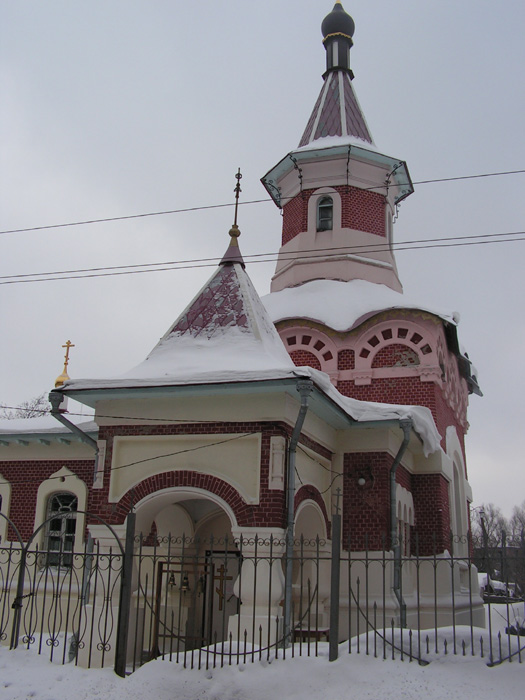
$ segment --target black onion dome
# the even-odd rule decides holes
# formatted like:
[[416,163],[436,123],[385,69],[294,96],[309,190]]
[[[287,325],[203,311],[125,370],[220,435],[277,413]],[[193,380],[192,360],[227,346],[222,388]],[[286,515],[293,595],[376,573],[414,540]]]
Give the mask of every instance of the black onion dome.
[[324,38],[330,35],[341,34],[350,38],[353,36],[355,29],[355,24],[351,16],[346,13],[341,3],[337,1],[333,9],[324,19],[321,26],[322,33]]

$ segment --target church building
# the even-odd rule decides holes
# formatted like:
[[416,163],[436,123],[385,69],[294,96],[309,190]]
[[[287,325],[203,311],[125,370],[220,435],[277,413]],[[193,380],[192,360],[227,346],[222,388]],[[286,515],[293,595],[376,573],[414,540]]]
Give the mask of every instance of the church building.
[[[237,218],[225,240],[226,253],[214,273],[139,365],[113,378],[69,379],[66,371],[50,394],[51,416],[0,422],[0,548],[31,542],[48,554],[47,565],[69,567],[73,552],[84,550],[87,538],[106,551],[125,539],[128,513],[136,513],[135,533],[143,535],[141,547],[160,556],[174,537],[194,542],[227,541],[234,551],[243,541],[243,554],[220,602],[228,632],[245,631],[252,642],[254,621],[281,617],[286,575],[293,575],[293,596],[298,596],[299,579],[283,567],[250,564],[254,551],[284,555],[287,538],[317,544],[325,554],[330,552],[333,514],[340,509],[342,519],[341,548],[350,555],[397,559],[448,557],[451,551],[468,556],[470,486],[467,479],[465,440],[469,394],[481,394],[470,361],[458,342],[458,318],[423,306],[405,297],[396,265],[393,240],[397,208],[414,190],[406,162],[381,151],[375,144],[355,93],[350,59],[355,24],[338,1],[321,25],[327,64],[321,90],[298,145],[266,173],[261,181],[282,214],[282,243],[269,294],[261,299],[251,283],[241,252]],[[409,626],[416,592],[416,571],[399,582],[370,581],[370,596],[377,595],[398,623]],[[463,568],[452,585],[449,576],[437,585],[457,587],[453,613],[458,623],[467,621],[471,568]],[[327,628],[330,603],[328,573],[321,571],[318,619]],[[68,398],[93,409],[93,419],[82,423],[67,412]],[[417,583],[437,593],[430,568]],[[203,585],[190,573],[180,591]],[[183,611],[187,625],[196,613],[188,603]],[[341,605],[346,621],[352,600]],[[242,592],[234,580],[242,569]],[[70,518],[53,517],[69,511]]]

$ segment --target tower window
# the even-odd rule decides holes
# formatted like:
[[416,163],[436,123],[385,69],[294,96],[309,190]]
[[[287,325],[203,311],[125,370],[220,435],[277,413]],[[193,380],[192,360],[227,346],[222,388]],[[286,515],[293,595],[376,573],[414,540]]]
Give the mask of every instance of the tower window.
[[77,505],[77,497],[70,493],[60,493],[54,495],[49,499],[47,513],[48,523],[46,532],[45,547],[47,558],[47,566],[71,567],[76,527]]
[[321,231],[332,230],[333,226],[333,202],[332,197],[326,196],[320,198],[317,205],[317,231]]

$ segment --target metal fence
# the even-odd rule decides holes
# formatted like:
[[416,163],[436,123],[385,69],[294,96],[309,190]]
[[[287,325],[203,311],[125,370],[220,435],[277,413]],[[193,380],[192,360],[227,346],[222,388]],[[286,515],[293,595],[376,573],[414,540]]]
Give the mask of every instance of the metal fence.
[[[94,667],[113,665],[120,676],[132,671],[156,657],[199,668],[267,659],[319,654],[321,646],[328,641],[331,660],[342,653],[357,653],[427,663],[440,654],[480,655],[490,665],[521,659],[525,651],[524,592],[518,579],[524,550],[496,552],[506,566],[479,575],[475,562],[483,569],[476,543],[469,538],[451,537],[449,550],[419,557],[417,538],[356,552],[348,542],[296,539],[287,550],[286,541],[272,538],[207,538],[135,536],[131,522],[125,547],[102,547],[89,540],[82,552],[49,552],[38,547],[12,543],[0,548],[0,641],[13,647],[22,646],[48,654],[51,661]],[[292,585],[287,590],[284,579],[287,551],[292,560]]]

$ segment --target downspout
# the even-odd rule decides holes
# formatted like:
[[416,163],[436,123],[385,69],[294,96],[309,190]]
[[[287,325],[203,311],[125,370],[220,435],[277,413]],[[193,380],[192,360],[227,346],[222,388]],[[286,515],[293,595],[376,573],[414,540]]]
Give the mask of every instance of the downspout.
[[48,398],[51,404],[51,415],[61,423],[69,430],[76,435],[79,439],[90,447],[95,451],[95,458],[94,481],[98,472],[98,468],[99,448],[97,442],[65,417],[63,413],[59,409],[60,404],[62,403],[63,397],[61,394],[51,391]]
[[288,646],[291,642],[291,610],[292,588],[293,547],[294,529],[294,510],[295,488],[296,450],[308,408],[308,398],[313,389],[313,382],[309,380],[299,380],[295,389],[300,393],[301,403],[295,426],[292,432],[288,449],[287,504],[286,547],[285,554],[286,558],[284,612],[284,646]]
[[397,519],[396,476],[397,469],[403,457],[409,442],[411,432],[413,425],[412,419],[408,418],[399,421],[399,425],[403,431],[403,441],[395,457],[390,470],[390,511],[391,545],[394,556],[394,574],[393,591],[399,604],[400,610],[400,623],[402,628],[406,628],[406,604],[401,593],[401,544],[397,529]]

